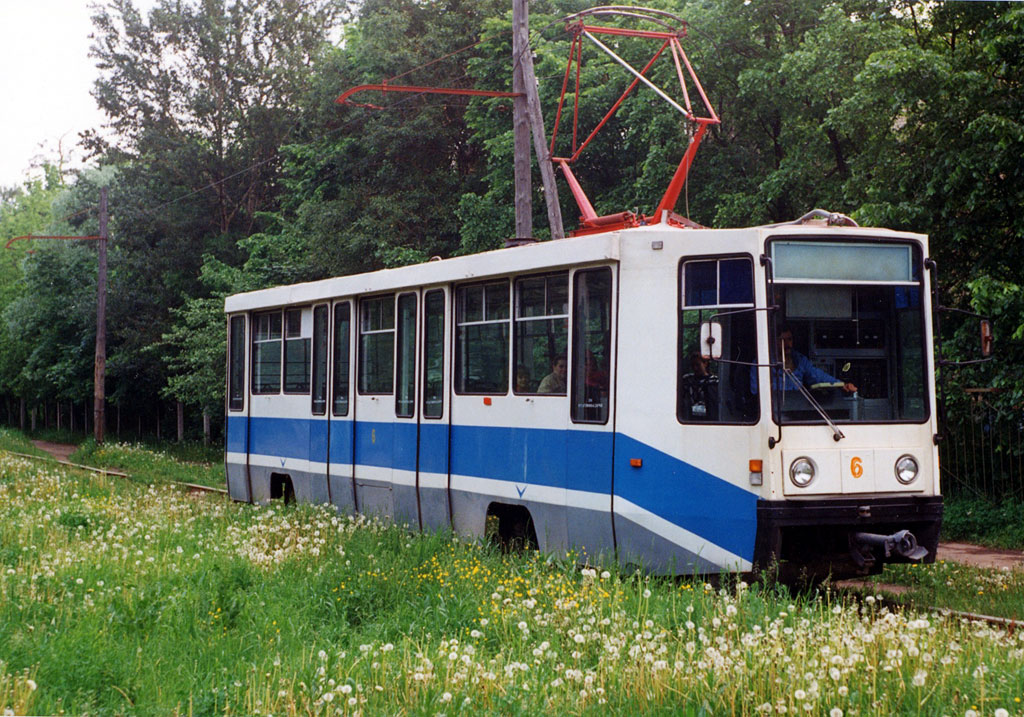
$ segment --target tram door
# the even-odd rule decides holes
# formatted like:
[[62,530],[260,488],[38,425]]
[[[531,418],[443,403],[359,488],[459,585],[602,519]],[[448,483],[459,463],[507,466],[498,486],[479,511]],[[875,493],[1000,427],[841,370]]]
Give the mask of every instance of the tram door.
[[358,302],[355,326],[357,335],[356,388],[354,419],[354,454],[353,459],[354,485],[357,508],[362,513],[390,519],[394,517],[393,474],[392,470],[396,428],[395,413],[395,340],[396,298],[394,294],[363,297]]
[[395,522],[419,527],[419,512],[417,490],[417,449],[419,428],[417,398],[418,315],[419,294],[415,291],[398,293],[396,304],[394,400],[392,407],[393,429],[392,491]]
[[331,320],[330,343],[330,385],[328,475],[330,501],[340,510],[347,513],[355,512],[357,508],[355,497],[353,466],[354,437],[353,402],[352,397],[354,384],[352,376],[355,337],[353,318],[353,303],[347,299],[334,304]]
[[329,446],[328,391],[329,308],[328,304],[320,304],[313,307],[311,390],[309,441],[308,455],[309,459],[308,468],[310,476],[312,500],[316,502],[328,502],[330,495],[328,466],[329,462],[328,452]]
[[614,431],[614,394],[615,356],[613,336],[614,325],[614,275],[610,267],[576,270],[572,277],[572,317],[569,383],[569,424],[567,434],[566,491],[566,516],[569,546],[585,553],[588,560],[613,553],[615,548],[612,524],[612,470]]
[[450,373],[445,347],[450,345],[450,324],[446,322],[448,293],[445,288],[427,289],[422,296],[421,345],[421,366],[419,372],[421,387],[417,477],[421,527],[426,530],[445,528],[451,525],[448,488],[449,474],[449,437],[450,407],[448,403]]

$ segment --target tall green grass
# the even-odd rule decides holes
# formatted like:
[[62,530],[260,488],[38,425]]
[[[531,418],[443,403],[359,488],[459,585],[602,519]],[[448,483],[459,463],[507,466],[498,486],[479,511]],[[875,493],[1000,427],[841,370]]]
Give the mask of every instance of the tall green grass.
[[225,476],[222,453],[197,444],[161,444],[157,447],[135,443],[107,442],[98,445],[91,438],[84,441],[70,457],[71,461],[92,466],[115,469],[128,473],[138,481],[149,483],[184,482],[221,488],[225,487]]
[[718,589],[699,581],[650,579],[617,571],[577,567],[572,556],[510,555],[445,533],[422,535],[371,520],[340,516],[327,507],[259,507],[231,502],[219,496],[192,497],[173,487],[94,477],[0,454],[0,707],[21,713],[246,714],[698,714],[865,714],[1017,712],[1024,693],[1024,640],[1018,635],[933,614],[897,614],[869,601],[857,604],[834,597],[791,596],[783,589],[727,581]]

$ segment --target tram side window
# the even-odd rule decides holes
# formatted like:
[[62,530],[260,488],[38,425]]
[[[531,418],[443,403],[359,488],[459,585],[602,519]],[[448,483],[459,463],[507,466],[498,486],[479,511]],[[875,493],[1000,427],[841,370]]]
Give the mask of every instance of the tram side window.
[[359,373],[359,391],[363,394],[389,394],[393,392],[394,370],[394,350],[395,334],[394,295],[364,299],[361,303]]
[[280,310],[256,315],[252,318],[255,326],[253,332],[252,361],[253,365],[252,390],[254,394],[266,394],[279,393],[281,388],[282,316]]
[[571,407],[571,417],[574,422],[607,423],[610,388],[611,332],[611,299],[612,283],[611,270],[607,268],[578,271],[574,276],[573,297],[573,334],[572,347],[573,373]]
[[568,272],[556,274],[523,278],[516,281],[514,389],[517,394],[566,394],[566,376],[568,332]]
[[284,389],[286,393],[309,393],[310,385],[311,338],[302,336],[303,309],[290,309],[285,311],[284,317],[285,325],[285,364],[284,368],[285,380]]
[[[753,266],[750,257],[705,259],[683,262],[681,269],[681,299],[677,392],[677,417],[683,423],[756,423],[759,409],[756,396],[751,389],[751,376],[756,377],[756,367],[749,364],[757,364],[755,317],[753,306]],[[701,357],[699,342],[701,323],[713,320],[722,326],[723,361],[709,361]]]
[[317,416],[326,414],[327,398],[327,376],[328,320],[328,310],[326,305],[321,305],[314,308],[313,315],[313,374],[312,413]]
[[238,411],[244,408],[245,333],[245,316],[233,316],[230,321],[229,328],[230,337],[229,344],[230,353],[229,366],[229,395],[228,408],[232,411]]
[[398,302],[397,365],[396,417],[413,417],[415,408],[415,361],[417,297],[413,292],[399,295]]
[[426,292],[424,312],[425,320],[423,358],[423,417],[428,418],[442,418],[444,409],[444,397],[443,393],[444,377],[444,342],[445,298],[442,289]]
[[460,393],[508,393],[509,333],[509,281],[498,282],[458,287],[456,295],[456,391]]
[[336,305],[334,311],[334,323],[333,340],[334,344],[333,365],[333,394],[332,413],[336,416],[347,416],[349,411],[350,355],[351,306],[347,301]]

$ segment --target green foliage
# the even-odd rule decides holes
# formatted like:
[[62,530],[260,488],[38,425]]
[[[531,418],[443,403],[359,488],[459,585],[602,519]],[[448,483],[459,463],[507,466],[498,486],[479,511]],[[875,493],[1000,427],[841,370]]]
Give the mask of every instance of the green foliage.
[[944,540],[973,543],[992,547],[1022,550],[1024,546],[1024,503],[1014,500],[1006,500],[997,504],[985,499],[974,499],[963,497],[946,500],[943,519],[942,534]]
[[223,453],[195,443],[147,445],[137,443],[107,442],[99,446],[90,438],[83,441],[69,459],[73,462],[95,467],[115,469],[129,474],[134,481],[145,483],[160,484],[171,482],[191,483],[222,488],[225,484]]

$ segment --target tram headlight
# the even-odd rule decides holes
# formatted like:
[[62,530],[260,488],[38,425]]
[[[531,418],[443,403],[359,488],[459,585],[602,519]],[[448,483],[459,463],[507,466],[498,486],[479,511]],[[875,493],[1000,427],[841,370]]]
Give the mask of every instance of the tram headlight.
[[894,469],[897,480],[902,484],[907,485],[913,482],[917,477],[919,473],[919,465],[915,458],[908,454],[900,457],[895,463]]
[[804,457],[800,457],[793,461],[790,466],[789,471],[790,478],[793,484],[800,488],[806,488],[813,480],[816,473],[816,468],[814,463],[810,458]]

